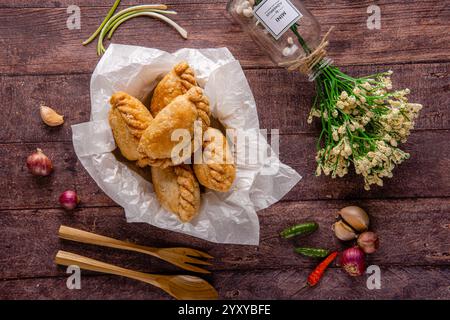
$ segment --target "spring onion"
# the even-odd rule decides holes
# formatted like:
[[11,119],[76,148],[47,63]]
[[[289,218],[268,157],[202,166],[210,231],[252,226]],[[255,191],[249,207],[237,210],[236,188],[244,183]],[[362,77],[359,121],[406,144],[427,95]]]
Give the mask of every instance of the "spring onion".
[[87,40],[82,43],[84,45],[86,45],[93,41],[98,35],[101,31],[102,29],[114,13],[116,9],[120,3],[121,0],[116,0],[114,4],[101,24],[97,29]]
[[178,12],[171,10],[167,10],[167,6],[162,4],[150,5],[141,5],[135,6],[122,10],[115,14],[114,13],[121,0],[117,0],[100,26],[89,39],[82,43],[85,45],[94,40],[98,35],[97,54],[101,55],[106,51],[103,45],[103,41],[106,36],[110,40],[114,33],[121,24],[135,17],[143,16],[147,16],[161,20],[170,25],[178,31],[183,38],[187,39],[188,32],[175,22],[165,16],[166,15],[174,15]]
[[[137,13],[137,12],[132,11],[134,12],[128,12],[124,14],[118,19],[117,19],[112,23],[111,23],[107,29],[108,35],[107,39],[111,39],[111,38],[114,32],[123,21],[121,20],[129,20],[124,18],[126,18]],[[158,10],[154,9],[156,10],[152,10],[152,12],[164,14],[178,14],[174,11],[164,10]],[[139,10],[138,12],[142,12],[146,12]]]

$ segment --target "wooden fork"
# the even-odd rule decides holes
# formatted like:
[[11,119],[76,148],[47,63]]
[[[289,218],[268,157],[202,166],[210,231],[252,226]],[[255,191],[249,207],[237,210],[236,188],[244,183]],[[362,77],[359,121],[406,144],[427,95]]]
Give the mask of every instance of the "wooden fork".
[[156,248],[138,245],[133,243],[118,240],[77,229],[72,228],[65,226],[61,226],[59,230],[59,236],[60,238],[77,242],[102,246],[137,252],[156,257],[186,270],[201,273],[210,273],[210,271],[191,264],[207,265],[211,265],[211,263],[197,258],[213,258],[213,257],[201,251],[189,248]]
[[58,251],[55,260],[56,264],[67,266],[74,265],[86,270],[122,276],[141,281],[150,284],[163,290],[176,299],[185,300],[214,300],[218,298],[218,293],[209,283],[199,277],[183,275],[164,275],[148,274],[123,268],[85,257],[72,253],[62,251]]

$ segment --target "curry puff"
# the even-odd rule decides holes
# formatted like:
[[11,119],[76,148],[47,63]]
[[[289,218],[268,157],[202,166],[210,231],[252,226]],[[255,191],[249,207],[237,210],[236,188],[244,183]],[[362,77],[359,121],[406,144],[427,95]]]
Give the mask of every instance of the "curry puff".
[[202,163],[193,165],[194,172],[200,184],[210,189],[221,192],[225,192],[229,191],[235,179],[236,173],[236,168],[234,161],[227,139],[218,129],[213,128],[209,128],[204,134],[203,141]]
[[171,72],[166,75],[159,83],[155,89],[153,95],[150,109],[153,116],[156,116],[161,110],[167,106],[177,97],[184,94],[193,87],[197,86],[197,83],[194,72],[186,62],[181,62],[174,67]]
[[186,165],[179,165],[181,166],[169,167],[165,169],[154,167],[151,168],[152,178],[154,189],[159,201],[163,208],[176,214],[177,214],[182,222],[189,222],[198,214],[200,206],[200,189],[197,181],[190,166]]
[[[199,213],[201,201],[200,185],[215,191],[226,192],[230,190],[236,176],[236,166],[227,140],[221,131],[210,127],[210,104],[202,89],[198,85],[193,71],[186,62],[180,62],[168,73],[155,88],[149,109],[137,99],[123,92],[117,92],[110,99],[111,108],[109,114],[109,121],[116,144],[125,158],[143,168],[150,167],[153,186],[158,200],[162,207],[178,216],[179,220],[185,223],[192,221]],[[201,162],[191,165],[185,164],[188,159],[199,159],[192,154],[197,151],[202,151]]]
[[123,92],[117,92],[110,99],[111,108],[109,114],[109,121],[115,141],[123,156],[130,161],[135,161],[140,159],[144,156],[138,151],[139,142],[144,132],[152,122],[153,118],[148,109],[137,99]]
[[173,141],[172,134],[177,130],[184,129],[186,133],[190,133],[190,138],[186,143],[190,149],[190,153],[182,157],[181,161],[190,156],[194,151],[194,129],[197,121],[201,125],[203,133],[209,127],[210,123],[210,116],[209,101],[203,93],[202,89],[198,87],[193,87],[185,94],[176,98],[156,116],[142,135],[138,148],[139,152],[141,152],[151,159],[174,159],[180,155],[172,153],[180,148],[183,149],[179,141]]

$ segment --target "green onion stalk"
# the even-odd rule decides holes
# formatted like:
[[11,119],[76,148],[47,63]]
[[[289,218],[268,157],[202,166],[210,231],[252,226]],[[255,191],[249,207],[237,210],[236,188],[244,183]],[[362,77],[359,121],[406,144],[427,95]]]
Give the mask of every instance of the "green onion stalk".
[[[389,71],[358,78],[351,77],[325,60],[315,65],[312,72],[316,88],[316,96],[307,121],[312,124],[313,118],[318,118],[321,123],[321,131],[317,144],[317,152],[316,159],[317,163],[316,176],[324,174],[333,178],[345,176],[349,172],[349,168],[353,166],[357,174],[363,176],[365,189],[369,191],[371,185],[383,186],[383,178],[391,178],[395,167],[411,156],[399,148],[399,143],[405,143],[415,123],[422,105],[408,102],[409,89],[393,91],[391,77],[393,72]],[[311,50],[299,32],[298,25],[294,24],[291,29],[306,54],[310,54]]]
[[186,39],[188,35],[187,31],[164,15],[176,15],[176,11],[168,10],[166,5],[158,4],[143,5],[133,6],[118,12],[119,13],[114,14],[121,1],[122,0],[116,0],[101,24],[97,29],[87,40],[83,42],[83,46],[90,43],[98,37],[97,48],[97,54],[100,56],[106,51],[103,42],[105,38],[111,39],[117,28],[125,22],[135,17],[144,16],[155,18],[167,23],[178,31],[182,37]]

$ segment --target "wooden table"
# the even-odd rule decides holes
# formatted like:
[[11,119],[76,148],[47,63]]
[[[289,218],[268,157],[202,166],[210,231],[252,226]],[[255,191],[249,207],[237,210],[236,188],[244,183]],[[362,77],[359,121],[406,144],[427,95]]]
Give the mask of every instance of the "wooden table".
[[[259,246],[217,245],[143,224],[126,224],[123,210],[102,192],[77,160],[72,146],[70,125],[90,120],[89,80],[98,60],[94,44],[84,48],[81,43],[99,24],[112,2],[107,0],[47,1],[0,0],[0,86],[2,109],[0,132],[0,153],[2,157],[0,169],[0,299],[165,299],[169,297],[150,286],[132,280],[82,272],[82,290],[67,290],[65,269],[54,266],[53,259],[57,250],[62,249],[146,272],[177,272],[175,268],[157,260],[139,255],[60,241],[57,237],[58,227],[63,224],[143,244],[159,246],[190,246],[208,251],[217,258],[210,280],[224,299],[289,299],[304,282],[315,263],[292,253],[293,243],[271,237],[285,227],[300,221],[315,219],[320,225],[320,232],[298,242],[306,245],[332,247],[338,244],[329,228],[339,208],[351,204],[361,205],[371,214],[373,228],[381,236],[381,248],[367,263],[379,265],[382,271],[381,290],[367,290],[365,277],[351,278],[338,268],[331,268],[318,287],[293,297],[299,299],[450,299],[450,116],[449,111],[450,73],[450,7],[448,1],[375,1],[381,8],[382,30],[367,30],[367,8],[374,1],[304,1],[326,30],[335,25],[329,52],[336,64],[349,74],[360,75],[392,69],[395,88],[411,88],[411,101],[422,103],[424,108],[416,127],[404,149],[411,153],[411,159],[394,171],[395,175],[384,187],[365,192],[360,178],[354,175],[338,180],[314,176],[314,147],[319,127],[307,125],[306,121],[313,95],[313,86],[302,76],[274,67],[266,56],[225,15],[226,1],[186,0],[169,0],[179,15],[174,18],[191,33],[186,42],[166,25],[156,20],[138,18],[122,26],[114,36],[114,42],[158,48],[171,52],[184,47],[228,47],[244,68],[257,102],[261,128],[281,129],[280,158],[303,175],[303,180],[279,203],[259,213],[262,240]],[[39,146],[54,160],[55,173],[48,179],[36,179],[27,172],[24,159]],[[64,127],[51,129],[42,124],[38,110],[40,103],[54,106],[66,116]],[[82,200],[80,208],[69,214],[59,207],[58,196],[64,189],[77,189]],[[81,30],[70,30],[66,27],[67,7],[73,3],[81,7]],[[143,3],[147,1],[123,1],[122,6]]]

